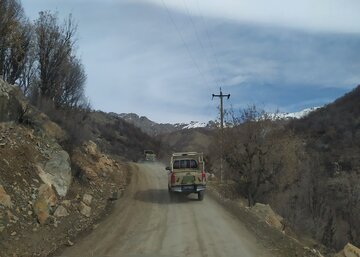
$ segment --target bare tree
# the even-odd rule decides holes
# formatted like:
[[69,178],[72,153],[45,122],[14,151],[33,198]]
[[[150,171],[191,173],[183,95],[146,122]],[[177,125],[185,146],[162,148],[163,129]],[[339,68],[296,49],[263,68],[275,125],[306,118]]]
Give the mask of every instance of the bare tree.
[[3,79],[11,84],[15,84],[20,77],[23,70],[26,64],[28,54],[31,48],[31,42],[32,32],[31,25],[25,17],[21,4],[15,0],[1,0],[0,3],[0,75]]
[[57,15],[49,12],[40,12],[39,17],[35,24],[36,38],[36,52],[39,65],[38,64],[40,82],[39,87],[42,97],[46,97],[54,101],[61,99],[62,91],[62,83],[64,78],[64,74],[68,63],[68,59],[71,55],[74,43],[74,37],[76,30],[76,26],[74,26],[70,15],[68,19],[63,25],[59,25]]
[[29,96],[31,94],[31,90],[36,87],[39,81],[38,77],[37,68],[38,63],[37,62],[35,51],[34,41],[32,39],[31,44],[31,46],[26,57],[26,59],[19,78],[17,82],[17,83],[23,92],[25,96]]
[[72,108],[77,107],[83,103],[84,99],[84,87],[86,80],[86,76],[83,65],[79,59],[72,55],[67,61],[64,69],[63,80],[61,84],[62,86],[62,93],[60,97],[57,101],[61,106],[66,106]]
[[237,173],[240,184],[244,187],[249,206],[254,205],[257,199],[259,191],[262,185],[277,185],[276,181],[283,178],[278,176],[280,172],[284,170],[289,171],[294,168],[293,166],[297,161],[296,155],[301,144],[300,140],[296,139],[292,133],[284,130],[277,122],[274,122],[272,117],[262,110],[258,110],[254,105],[242,110],[239,116],[233,115],[233,121],[232,128],[226,129],[225,138],[225,159],[231,168]]

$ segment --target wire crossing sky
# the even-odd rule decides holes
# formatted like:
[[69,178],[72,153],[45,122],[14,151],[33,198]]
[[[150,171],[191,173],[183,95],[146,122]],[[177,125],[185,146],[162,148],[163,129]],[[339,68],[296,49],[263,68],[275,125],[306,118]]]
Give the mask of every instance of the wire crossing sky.
[[78,24],[78,51],[83,60],[88,77],[87,92],[94,108],[109,112],[134,112],[159,122],[171,122],[208,121],[217,117],[217,103],[211,100],[211,93],[219,91],[219,87],[231,94],[231,103],[235,109],[255,104],[269,111],[279,110],[285,112],[299,111],[305,108],[327,104],[360,84],[360,17],[358,13],[360,2],[355,0],[340,0],[294,1],[276,0],[272,1],[258,0],[106,0],[22,0],[25,11],[33,21],[41,10],[56,10],[62,18],[72,13]]

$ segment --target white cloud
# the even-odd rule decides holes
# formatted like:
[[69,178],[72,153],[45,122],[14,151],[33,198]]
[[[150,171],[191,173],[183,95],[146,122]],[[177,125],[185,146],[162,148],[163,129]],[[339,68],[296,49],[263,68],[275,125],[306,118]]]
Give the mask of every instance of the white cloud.
[[228,19],[241,22],[248,22],[260,24],[276,25],[311,30],[316,30],[332,32],[360,33],[360,18],[359,14],[360,6],[360,1],[356,0],[303,0],[299,1],[289,0],[195,0],[143,0],[164,7],[163,1],[170,8],[182,12],[187,13],[186,5],[192,14],[223,19]]
[[[171,10],[171,14],[180,30],[187,47],[171,21],[160,0],[104,0],[23,0],[25,11],[35,17],[39,10],[58,10],[61,16],[72,12],[79,25],[79,53],[83,59],[88,77],[87,92],[95,108],[115,112],[135,112],[157,121],[184,121],[197,120],[204,121],[217,115],[217,101],[211,101],[211,94],[217,92],[219,86],[223,86],[225,93],[231,93],[230,102],[246,105],[253,102],[288,107],[285,111],[297,111],[296,106],[290,104],[314,99],[314,105],[318,105],[317,100],[321,96],[331,100],[348,90],[350,82],[360,81],[357,75],[360,68],[360,36],[332,33],[314,33],[273,26],[280,24],[305,29],[339,31],[343,32],[350,31],[346,17],[338,17],[332,21],[327,18],[317,22],[316,14],[320,17],[327,16],[315,10],[307,11],[305,7],[309,0],[302,1],[291,7],[288,1],[271,1],[271,5],[265,1],[165,0]],[[183,1],[187,3],[191,14],[199,14],[200,9],[204,18],[196,16],[192,17],[198,31],[194,31]],[[347,15],[352,19],[359,19],[348,12],[344,6],[339,6],[338,11]],[[338,90],[332,91],[324,90],[313,92],[315,88],[339,86]],[[199,45],[196,34],[197,32],[204,46]],[[324,4],[324,0],[316,0],[317,6]],[[359,26],[360,22],[354,22],[353,27]],[[328,0],[329,5],[338,1]],[[242,24],[242,21],[258,24]],[[214,46],[210,47],[210,38]],[[193,58],[187,52],[188,47]],[[351,6],[356,10],[356,3]],[[354,2],[346,1],[349,5]]]

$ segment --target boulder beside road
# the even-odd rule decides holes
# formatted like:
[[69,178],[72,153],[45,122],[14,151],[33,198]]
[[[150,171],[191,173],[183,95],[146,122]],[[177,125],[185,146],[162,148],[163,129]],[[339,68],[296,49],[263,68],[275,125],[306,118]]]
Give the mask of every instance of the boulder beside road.
[[50,157],[50,160],[45,163],[44,167],[37,165],[38,174],[41,179],[45,183],[49,185],[53,185],[58,195],[62,197],[66,196],[72,181],[72,178],[69,154],[65,151],[61,150],[53,153]]

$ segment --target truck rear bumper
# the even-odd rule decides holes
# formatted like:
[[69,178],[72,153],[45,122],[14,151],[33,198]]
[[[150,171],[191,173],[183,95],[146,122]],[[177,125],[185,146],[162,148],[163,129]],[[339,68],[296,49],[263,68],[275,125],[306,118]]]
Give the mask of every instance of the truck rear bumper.
[[206,189],[206,186],[204,185],[183,185],[181,186],[172,186],[170,189],[170,191],[174,192],[185,193],[196,193],[202,191]]

